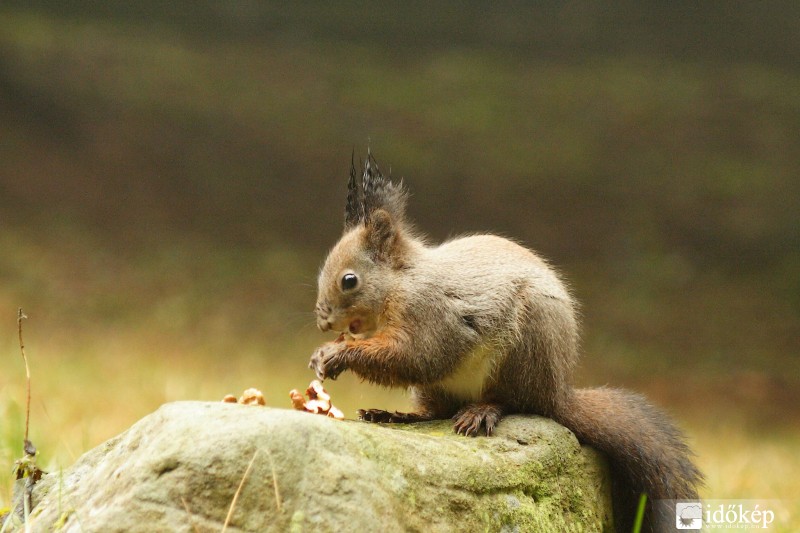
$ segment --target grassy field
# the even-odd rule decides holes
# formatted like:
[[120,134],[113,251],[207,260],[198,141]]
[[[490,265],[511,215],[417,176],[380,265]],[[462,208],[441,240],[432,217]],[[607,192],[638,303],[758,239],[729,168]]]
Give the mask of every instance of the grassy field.
[[[143,339],[143,335],[120,337],[96,333],[75,343],[62,339],[49,341],[31,322],[26,342],[33,373],[33,386],[30,437],[40,451],[40,467],[55,472],[72,464],[81,454],[123,430],[165,402],[183,400],[219,401],[225,393],[239,394],[244,388],[255,386],[264,392],[268,405],[289,408],[288,390],[305,387],[313,376],[304,366],[315,344],[324,340],[322,335],[310,331],[304,340],[259,346],[243,345],[218,351],[164,339]],[[698,455],[698,462],[708,479],[701,496],[714,499],[749,499],[770,500],[777,514],[775,531],[794,531],[800,524],[800,505],[793,495],[800,494],[800,430],[796,424],[752,424],[759,414],[722,402],[706,406],[701,417],[673,406],[674,413],[687,432]],[[5,369],[0,388],[0,463],[9,466],[20,456],[24,419],[24,371],[17,347],[8,341],[3,351]],[[358,407],[409,408],[403,391],[390,391],[361,383],[347,373],[328,387],[336,403],[351,419]],[[7,467],[0,478],[0,509],[11,504],[12,478]]]

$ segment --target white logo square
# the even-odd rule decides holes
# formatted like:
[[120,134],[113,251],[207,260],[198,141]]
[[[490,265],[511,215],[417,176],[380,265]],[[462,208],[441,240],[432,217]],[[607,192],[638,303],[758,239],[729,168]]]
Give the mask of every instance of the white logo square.
[[699,530],[703,527],[702,506],[700,501],[693,501],[691,502],[680,502],[676,503],[676,528],[683,530]]

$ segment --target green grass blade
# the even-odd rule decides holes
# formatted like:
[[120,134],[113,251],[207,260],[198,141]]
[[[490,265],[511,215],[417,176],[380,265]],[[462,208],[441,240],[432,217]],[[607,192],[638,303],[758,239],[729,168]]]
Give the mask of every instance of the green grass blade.
[[632,530],[632,533],[640,533],[644,516],[647,499],[647,493],[642,493],[640,497],[636,516]]

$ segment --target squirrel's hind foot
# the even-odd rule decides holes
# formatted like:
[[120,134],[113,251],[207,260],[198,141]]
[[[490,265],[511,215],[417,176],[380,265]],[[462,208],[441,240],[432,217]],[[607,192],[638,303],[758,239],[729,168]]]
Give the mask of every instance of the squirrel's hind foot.
[[491,436],[494,430],[496,425],[502,417],[502,410],[498,404],[477,403],[468,405],[460,410],[453,416],[455,432],[467,436],[477,436],[483,428],[487,436]]
[[390,412],[378,409],[358,409],[359,420],[376,423],[410,423],[414,422],[427,421],[433,418],[424,413],[414,413]]

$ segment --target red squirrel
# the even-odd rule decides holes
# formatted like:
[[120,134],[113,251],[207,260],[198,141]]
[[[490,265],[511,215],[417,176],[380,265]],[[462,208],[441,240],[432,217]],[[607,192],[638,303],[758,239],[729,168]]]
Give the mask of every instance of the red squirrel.
[[315,315],[319,329],[341,333],[338,339],[315,350],[309,365],[320,379],[334,379],[346,369],[375,384],[410,388],[416,410],[412,413],[389,412],[375,409],[359,410],[360,419],[373,422],[407,422],[453,418],[455,432],[469,436],[490,435],[505,414],[528,413],[550,417],[570,429],[580,441],[605,452],[611,463],[615,522],[618,531],[630,531],[640,493],[649,496],[644,531],[664,531],[674,520],[674,510],[666,500],[697,499],[702,477],[680,430],[662,412],[635,393],[606,387],[577,389],[570,383],[579,355],[579,328],[575,301],[555,270],[532,251],[508,239],[492,235],[471,235],[431,246],[406,221],[406,189],[382,175],[374,158],[369,153],[360,176],[351,162],[343,236],[330,252],[319,275]]

